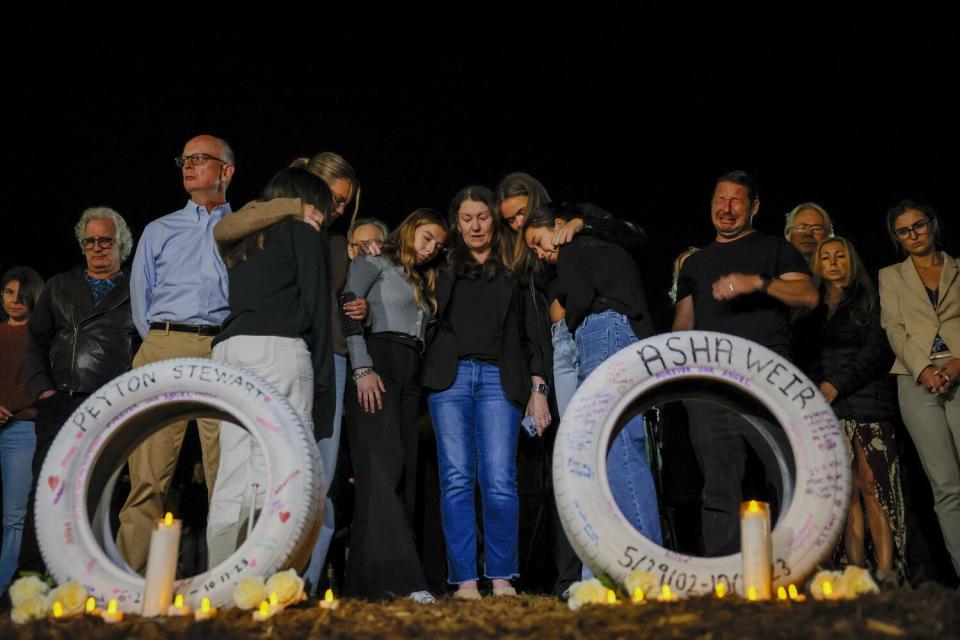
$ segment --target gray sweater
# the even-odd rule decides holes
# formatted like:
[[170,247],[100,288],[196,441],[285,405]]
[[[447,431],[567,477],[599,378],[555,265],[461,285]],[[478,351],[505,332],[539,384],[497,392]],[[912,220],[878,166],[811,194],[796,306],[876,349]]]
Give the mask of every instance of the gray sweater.
[[[344,292],[352,292],[369,303],[370,333],[395,332],[409,335],[420,340],[424,340],[430,315],[417,306],[414,296],[414,287],[405,277],[402,268],[387,257],[359,255],[350,265]],[[347,336],[347,343],[352,369],[374,366],[367,350],[363,336]]]

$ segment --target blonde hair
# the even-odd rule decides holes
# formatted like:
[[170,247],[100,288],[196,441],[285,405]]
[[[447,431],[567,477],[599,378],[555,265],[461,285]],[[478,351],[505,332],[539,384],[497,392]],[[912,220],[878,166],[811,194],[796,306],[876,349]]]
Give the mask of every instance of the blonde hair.
[[354,205],[348,228],[352,228],[359,210],[361,195],[361,187],[356,172],[346,159],[334,152],[324,151],[309,157],[301,157],[294,160],[289,166],[294,167],[300,167],[305,169],[324,180],[329,186],[338,179],[344,179],[351,183],[351,195]]
[[407,280],[413,285],[415,302],[422,311],[435,314],[437,306],[435,296],[436,272],[435,266],[417,268],[414,242],[416,229],[427,224],[436,224],[448,233],[448,227],[441,213],[434,210],[420,207],[407,216],[404,220],[387,238],[383,246],[383,253],[391,258],[394,263],[401,267]]

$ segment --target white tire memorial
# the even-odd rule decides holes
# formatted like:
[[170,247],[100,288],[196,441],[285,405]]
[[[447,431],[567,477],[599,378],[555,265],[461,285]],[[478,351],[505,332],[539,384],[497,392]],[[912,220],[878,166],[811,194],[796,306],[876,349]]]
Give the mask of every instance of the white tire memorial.
[[[720,333],[693,331],[657,335],[634,344],[607,359],[578,389],[561,420],[553,460],[555,495],[564,529],[578,555],[596,575],[605,574],[620,583],[634,570],[649,571],[680,596],[712,592],[720,581],[729,592],[741,590],[741,554],[712,558],[690,556],[663,548],[645,538],[629,524],[615,502],[606,479],[606,452],[616,425],[628,408],[632,414],[654,404],[677,399],[715,399],[738,411],[763,432],[762,423],[751,406],[763,405],[784,429],[792,451],[794,466],[792,485],[784,484],[784,511],[772,531],[774,587],[801,583],[833,549],[843,529],[850,493],[850,478],[845,439],[830,407],[817,388],[796,366],[777,354],[748,340]],[[764,434],[776,451],[776,444]]]
[[178,419],[201,417],[225,419],[247,428],[263,449],[267,464],[266,501],[250,535],[226,561],[202,574],[177,581],[175,588],[193,608],[206,596],[214,606],[232,606],[232,592],[237,582],[248,577],[265,576],[289,567],[304,569],[321,523],[325,486],[319,451],[312,433],[285,399],[262,380],[238,367],[205,359],[178,359],[157,362],[131,371],[107,383],[85,401],[64,424],[45,460],[37,491],[36,522],[41,551],[48,568],[59,583],[71,580],[81,582],[103,607],[108,599],[117,598],[122,612],[140,613],[145,580],[130,570],[118,555],[109,526],[108,505],[121,466],[136,445],[163,425]]

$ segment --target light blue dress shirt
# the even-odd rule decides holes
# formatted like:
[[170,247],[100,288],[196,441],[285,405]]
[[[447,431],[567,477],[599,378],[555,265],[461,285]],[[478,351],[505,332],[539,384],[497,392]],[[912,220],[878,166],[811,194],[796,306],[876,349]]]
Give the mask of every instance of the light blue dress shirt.
[[218,221],[231,211],[229,203],[215,207],[209,215],[206,208],[189,200],[184,208],[155,220],[147,225],[139,241],[131,268],[130,287],[133,320],[140,335],[145,338],[151,322],[173,322],[191,324],[221,325],[229,313],[227,270],[219,255],[213,236],[213,230]]

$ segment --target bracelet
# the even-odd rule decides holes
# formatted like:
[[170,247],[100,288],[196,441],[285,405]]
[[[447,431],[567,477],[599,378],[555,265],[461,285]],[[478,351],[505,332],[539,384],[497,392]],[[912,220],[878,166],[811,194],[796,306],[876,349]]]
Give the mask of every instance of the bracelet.
[[539,384],[533,384],[531,387],[531,393],[540,393],[546,396],[549,396],[551,391],[550,386],[546,384],[541,383]]
[[356,369],[352,373],[352,378],[354,382],[358,381],[361,378],[373,373],[375,371],[370,367],[365,367]]

